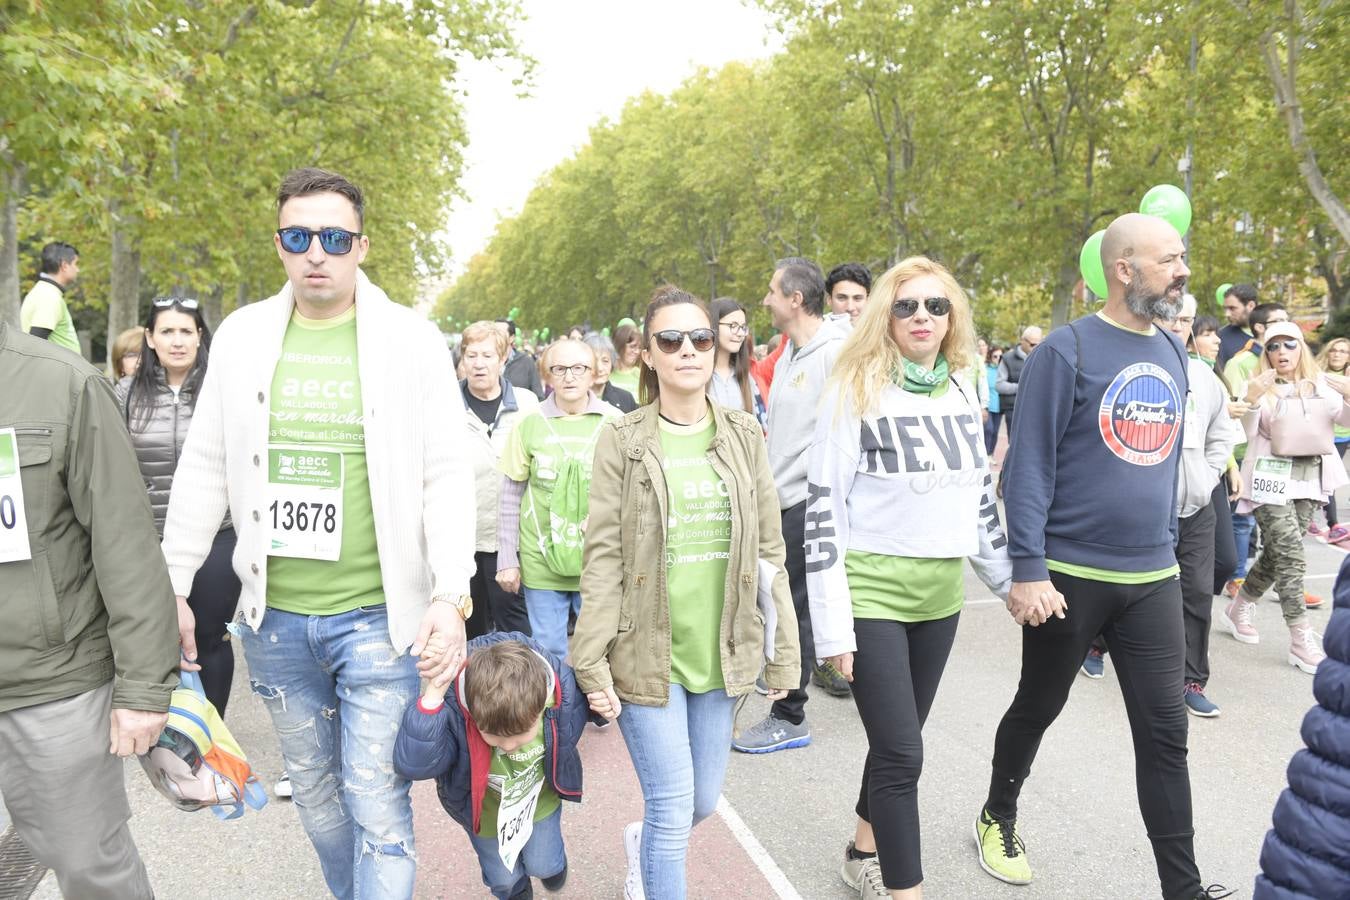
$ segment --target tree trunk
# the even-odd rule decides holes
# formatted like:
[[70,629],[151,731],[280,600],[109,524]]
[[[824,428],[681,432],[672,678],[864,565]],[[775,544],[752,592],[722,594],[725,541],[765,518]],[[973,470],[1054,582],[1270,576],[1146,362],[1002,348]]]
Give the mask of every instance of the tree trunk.
[[1285,35],[1287,65],[1282,61],[1273,30],[1267,30],[1260,39],[1261,49],[1268,73],[1273,83],[1277,110],[1284,120],[1298,163],[1298,168],[1312,196],[1324,210],[1344,241],[1350,244],[1350,211],[1327,182],[1306,134],[1302,111],[1297,98],[1297,60],[1299,44],[1302,38],[1297,29],[1301,15],[1295,0],[1286,0],[1286,16],[1288,20],[1288,30]]
[[25,170],[22,165],[14,165],[3,178],[3,204],[0,208],[0,321],[5,321],[17,328],[20,322],[21,286],[18,255],[17,206],[24,192]]
[[1054,291],[1052,301],[1050,329],[1058,328],[1068,322],[1072,306],[1074,289],[1080,279],[1075,256],[1072,261],[1061,266]]
[[223,304],[224,286],[217,283],[212,289],[200,298],[202,306],[201,311],[210,329],[214,332],[218,327],[223,318]]
[[139,247],[128,225],[119,214],[116,203],[110,208],[111,236],[110,284],[108,302],[108,339],[111,343],[122,330],[140,325],[139,309],[141,276]]

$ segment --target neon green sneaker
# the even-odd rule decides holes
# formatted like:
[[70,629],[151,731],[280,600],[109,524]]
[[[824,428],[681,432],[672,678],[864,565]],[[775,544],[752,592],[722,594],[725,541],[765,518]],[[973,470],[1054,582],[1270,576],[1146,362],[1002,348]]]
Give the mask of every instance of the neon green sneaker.
[[1015,819],[1001,819],[991,816],[987,810],[983,810],[975,822],[974,835],[980,854],[980,865],[988,874],[1007,883],[1019,885],[1029,884],[1033,878],[1026,855],[1024,843],[1017,833]]

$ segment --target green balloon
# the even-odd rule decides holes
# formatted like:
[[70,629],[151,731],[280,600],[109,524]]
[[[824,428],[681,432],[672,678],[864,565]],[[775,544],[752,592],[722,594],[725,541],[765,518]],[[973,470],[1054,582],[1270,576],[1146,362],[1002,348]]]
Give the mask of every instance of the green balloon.
[[1105,229],[1096,232],[1086,240],[1080,252],[1080,273],[1086,285],[1097,296],[1104,299],[1107,295],[1107,286],[1101,251]]
[[635,321],[631,318],[625,317],[618,322],[616,327],[622,327],[625,325],[636,327]]
[[1225,283],[1217,287],[1215,297],[1216,301],[1216,305],[1222,308],[1225,296],[1229,290],[1233,287],[1232,283]]
[[1182,237],[1187,233],[1192,217],[1192,210],[1190,202],[1183,190],[1171,184],[1161,184],[1152,188],[1144,195],[1139,208],[1140,213],[1161,218],[1169,222]]
[[509,311],[508,318],[514,320],[518,319],[520,312],[520,307],[514,307]]
[[602,335],[607,338],[610,337],[610,327],[606,326],[602,328]]

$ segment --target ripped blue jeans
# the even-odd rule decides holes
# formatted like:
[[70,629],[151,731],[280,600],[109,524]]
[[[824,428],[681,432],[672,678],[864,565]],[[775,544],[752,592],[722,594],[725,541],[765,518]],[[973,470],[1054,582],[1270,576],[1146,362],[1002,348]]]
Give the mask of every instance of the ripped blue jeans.
[[409,782],[395,774],[392,763],[393,747],[403,709],[418,696],[419,682],[415,657],[397,653],[391,643],[385,607],[379,605],[330,616],[306,616],[269,608],[257,634],[247,627],[240,628],[253,691],[263,699],[275,727],[301,823],[316,850],[328,888],[338,900],[411,897],[416,871]]

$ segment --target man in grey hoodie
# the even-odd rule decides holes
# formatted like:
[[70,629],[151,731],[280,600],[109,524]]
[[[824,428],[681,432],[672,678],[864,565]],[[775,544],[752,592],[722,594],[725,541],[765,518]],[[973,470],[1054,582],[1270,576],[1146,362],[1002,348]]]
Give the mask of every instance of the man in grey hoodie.
[[[800,688],[774,704],[768,716],[732,740],[734,750],[759,754],[809,745],[810,731],[805,719],[806,688],[816,662],[807,597],[805,545],[811,523],[807,523],[807,457],[816,422],[818,404],[848,332],[846,327],[824,318],[825,282],[820,267],[809,259],[791,257],[777,261],[763,305],[770,310],[773,326],[791,342],[775,366],[768,408],[768,455],[782,510],[783,535],[786,546],[786,567],[797,616],[801,646],[802,670]],[[818,677],[828,691],[833,686],[828,669]],[[846,694],[848,683],[838,679]]]

